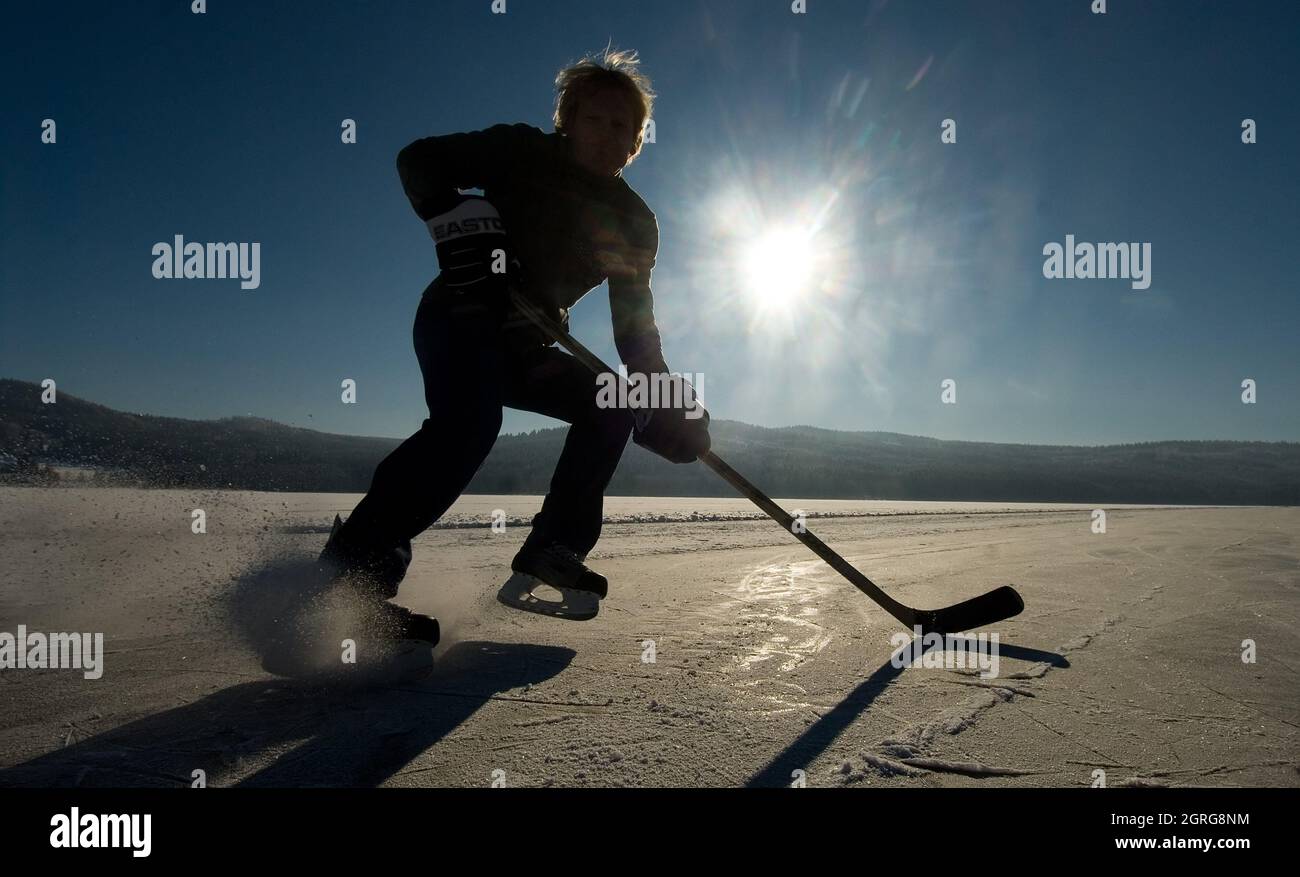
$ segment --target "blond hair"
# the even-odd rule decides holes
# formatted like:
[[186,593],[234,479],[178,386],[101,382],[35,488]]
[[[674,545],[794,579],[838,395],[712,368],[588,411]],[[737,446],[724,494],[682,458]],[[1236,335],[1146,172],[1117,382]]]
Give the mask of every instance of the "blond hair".
[[579,98],[604,88],[610,88],[621,93],[629,100],[634,111],[636,134],[635,149],[628,163],[635,159],[641,150],[646,120],[650,118],[655,97],[649,78],[639,71],[640,60],[635,50],[617,50],[608,46],[602,52],[585,57],[576,63],[561,70],[555,78],[556,102],[553,119],[556,131],[564,135],[575,119]]

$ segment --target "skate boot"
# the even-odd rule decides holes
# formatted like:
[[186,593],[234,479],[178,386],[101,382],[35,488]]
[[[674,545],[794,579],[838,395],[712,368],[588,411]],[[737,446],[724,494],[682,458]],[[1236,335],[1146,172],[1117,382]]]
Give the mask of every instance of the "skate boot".
[[405,607],[385,601],[377,605],[381,618],[382,633],[386,636],[397,639],[405,639],[420,640],[430,645],[437,645],[440,639],[440,625],[436,618],[416,612]]
[[584,563],[585,558],[559,542],[551,542],[543,546],[530,546],[527,542],[513,559],[511,567],[513,571],[531,576],[558,590],[572,590],[588,592],[602,599],[607,595],[608,583],[605,577],[587,567]]
[[441,636],[437,619],[388,602],[394,596],[411,560],[410,542],[406,540],[386,551],[377,551],[371,548],[357,545],[350,537],[341,518],[337,514],[329,538],[318,559],[318,567],[331,585],[342,584],[363,598],[379,615],[384,634],[393,638],[414,639],[436,644]]

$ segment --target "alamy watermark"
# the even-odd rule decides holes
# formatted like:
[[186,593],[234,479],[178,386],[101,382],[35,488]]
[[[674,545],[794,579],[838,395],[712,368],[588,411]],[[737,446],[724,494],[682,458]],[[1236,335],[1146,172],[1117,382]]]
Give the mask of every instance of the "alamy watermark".
[[56,632],[48,634],[37,632],[28,633],[26,625],[19,624],[16,633],[0,632],[0,670],[11,669],[82,669],[85,679],[100,679],[103,671],[103,633],[70,633]]
[[598,408],[621,408],[640,409],[685,408],[685,419],[699,419],[705,411],[697,399],[705,378],[702,373],[658,373],[650,375],[642,373],[629,373],[625,365],[619,364],[617,376],[611,372],[604,372],[597,376],[596,404]]
[[212,243],[184,242],[183,235],[174,235],[174,243],[160,242],[154,244],[150,253],[156,257],[152,267],[153,277],[157,279],[241,279],[240,287],[246,290],[257,289],[260,285],[260,243]]
[[148,857],[151,852],[151,814],[107,814],[81,813],[80,808],[73,806],[67,814],[58,813],[51,817],[50,846],[54,848],[131,848],[133,857]]
[[1130,279],[1132,288],[1145,290],[1151,285],[1151,254],[1152,246],[1150,242],[1136,243],[1100,243],[1080,242],[1076,244],[1074,235],[1067,233],[1064,244],[1050,242],[1044,245],[1042,252],[1046,259],[1042,269],[1044,277],[1050,279]]

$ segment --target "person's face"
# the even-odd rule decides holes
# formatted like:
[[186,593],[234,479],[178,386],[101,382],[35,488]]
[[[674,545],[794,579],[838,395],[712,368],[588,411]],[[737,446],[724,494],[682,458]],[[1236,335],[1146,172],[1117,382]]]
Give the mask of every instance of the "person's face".
[[610,88],[579,96],[574,118],[568,128],[568,135],[576,162],[589,172],[601,176],[613,176],[624,167],[635,152],[637,134],[634,111],[628,99]]

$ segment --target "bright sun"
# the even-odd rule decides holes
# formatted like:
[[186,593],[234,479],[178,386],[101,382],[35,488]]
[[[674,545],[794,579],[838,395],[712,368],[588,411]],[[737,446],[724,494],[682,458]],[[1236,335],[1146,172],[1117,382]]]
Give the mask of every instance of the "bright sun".
[[807,291],[813,278],[816,260],[815,252],[807,233],[791,229],[773,228],[760,235],[742,254],[742,266],[746,291],[764,309],[786,310]]

